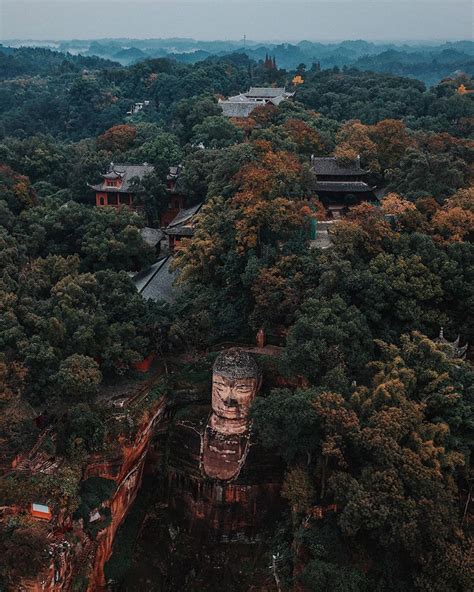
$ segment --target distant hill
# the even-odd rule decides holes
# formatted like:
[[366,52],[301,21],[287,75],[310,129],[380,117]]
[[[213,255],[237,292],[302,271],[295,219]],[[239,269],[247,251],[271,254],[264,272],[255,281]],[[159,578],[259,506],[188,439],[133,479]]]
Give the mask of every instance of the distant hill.
[[90,69],[98,69],[114,67],[119,67],[118,63],[100,58],[96,56],[88,56],[66,54],[44,48],[24,47],[14,49],[0,45],[0,78],[11,77],[25,75],[46,75],[59,72],[78,71],[85,68]]
[[147,59],[147,54],[141,50],[134,47],[130,47],[132,48],[123,49],[113,54],[112,59],[124,65],[129,65],[135,63],[140,60]]
[[[291,70],[303,63],[308,67],[318,62],[323,69],[337,67],[355,67],[359,69],[390,73],[417,78],[429,85],[435,84],[445,77],[459,71],[474,74],[474,42],[470,41],[446,42],[438,44],[414,44],[375,43],[362,40],[348,40],[338,43],[322,43],[304,40],[296,44],[284,43],[262,43],[250,40],[242,41],[202,41],[172,38],[170,39],[122,39],[74,40],[58,42],[50,42],[52,48],[65,52],[91,57],[95,56],[116,62],[126,66],[151,58],[169,57],[186,64],[193,64],[213,56],[222,57],[234,53],[245,54],[254,61],[261,62],[269,54],[275,57],[279,67]],[[22,42],[12,40],[11,45],[16,46]],[[29,41],[28,45],[34,45],[34,41]],[[43,46],[48,42],[40,42]]]

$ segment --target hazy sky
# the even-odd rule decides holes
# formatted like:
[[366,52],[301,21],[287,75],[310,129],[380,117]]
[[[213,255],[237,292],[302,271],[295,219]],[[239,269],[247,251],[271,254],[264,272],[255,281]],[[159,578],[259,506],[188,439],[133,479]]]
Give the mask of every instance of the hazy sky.
[[147,38],[154,37],[192,37],[198,39],[240,39],[245,33],[249,40],[299,40],[303,39],[327,41],[349,39],[388,40],[416,40],[471,39],[473,35],[473,0],[334,0],[94,0],[0,0],[0,39],[85,39],[111,37]]

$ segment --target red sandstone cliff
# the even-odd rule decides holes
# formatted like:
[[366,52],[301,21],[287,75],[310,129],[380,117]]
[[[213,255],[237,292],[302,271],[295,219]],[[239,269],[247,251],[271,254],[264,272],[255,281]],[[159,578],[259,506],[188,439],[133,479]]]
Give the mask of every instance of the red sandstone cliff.
[[107,527],[98,533],[96,541],[92,540],[82,527],[82,521],[74,524],[74,534],[78,541],[74,547],[65,541],[62,533],[66,530],[70,530],[71,518],[67,516],[59,517],[47,538],[51,541],[48,549],[51,557],[50,564],[36,578],[26,579],[12,589],[16,592],[64,592],[70,590],[73,578],[80,573],[86,573],[88,577],[88,592],[96,592],[105,589],[104,567],[111,555],[114,538],[118,529],[128,512],[140,487],[145,460],[155,428],[166,408],[166,399],[162,397],[146,410],[142,416],[131,440],[122,437],[113,456],[96,455],[90,458],[83,476],[84,480],[93,477],[100,477],[114,480],[118,484],[113,498],[106,503],[111,512],[111,520]]
[[88,592],[95,592],[105,589],[104,567],[111,555],[114,539],[118,529],[134,501],[141,484],[145,460],[154,431],[154,427],[165,412],[166,404],[164,396],[149,410],[141,421],[133,441],[123,445],[121,451],[121,460],[113,459],[109,462],[98,459],[92,459],[86,470],[85,478],[96,476],[114,480],[117,484],[117,489],[109,505],[111,512],[111,522],[104,530],[100,531],[97,537],[97,548],[93,561],[93,565],[89,580]]

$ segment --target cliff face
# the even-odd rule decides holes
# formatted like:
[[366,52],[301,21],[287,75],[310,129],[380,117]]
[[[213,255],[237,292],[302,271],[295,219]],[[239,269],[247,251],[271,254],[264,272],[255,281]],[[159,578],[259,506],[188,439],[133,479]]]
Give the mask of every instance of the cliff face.
[[114,538],[119,527],[134,501],[141,484],[145,461],[155,426],[163,415],[166,407],[166,402],[163,397],[148,412],[140,424],[133,442],[123,445],[121,451],[121,457],[112,459],[109,463],[97,458],[92,460],[86,471],[85,479],[93,476],[112,479],[118,484],[115,494],[108,504],[111,512],[111,522],[104,530],[100,531],[97,537],[97,549],[94,556],[92,571],[89,578],[89,592],[96,592],[105,588],[104,567],[111,555]]
[[271,558],[266,536],[267,528],[281,517],[282,503],[280,492],[283,475],[281,460],[250,439],[245,461],[238,474],[231,480],[220,480],[207,477],[203,464],[203,449],[206,444],[204,436],[210,409],[209,405],[180,404],[165,437],[156,444],[158,448],[165,451],[164,457],[149,455],[148,460],[157,462],[154,466],[154,476],[146,480],[142,494],[146,500],[146,509],[140,521],[127,523],[125,531],[135,542],[134,552],[129,564],[121,570],[118,560],[123,549],[118,545],[113,569],[117,590],[131,592],[154,590],[201,592],[214,592],[221,589],[230,592],[239,592],[243,590],[276,591],[274,579],[268,567]]
[[[48,537],[52,538],[49,547],[51,561],[47,568],[35,578],[24,580],[14,589],[29,592],[62,592],[70,589],[73,578],[81,573],[88,575],[88,592],[95,592],[105,589],[104,565],[110,557],[116,532],[134,501],[140,487],[145,461],[156,426],[164,414],[167,400],[163,397],[150,407],[142,417],[132,440],[121,439],[113,456],[96,455],[90,458],[83,476],[84,481],[94,476],[114,480],[117,485],[114,495],[105,505],[110,509],[111,519],[107,527],[98,533],[96,540],[92,540],[82,527],[82,522],[72,524],[70,516],[60,516]],[[72,529],[76,542],[73,546],[65,541],[63,533]]]

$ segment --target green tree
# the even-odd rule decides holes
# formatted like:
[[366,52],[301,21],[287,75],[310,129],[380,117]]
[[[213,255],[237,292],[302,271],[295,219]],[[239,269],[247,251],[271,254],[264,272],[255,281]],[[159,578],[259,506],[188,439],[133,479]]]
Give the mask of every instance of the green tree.
[[195,125],[192,129],[192,134],[191,141],[196,144],[203,143],[206,148],[221,148],[235,144],[239,142],[243,139],[243,134],[241,130],[234,125],[226,118],[222,116],[209,116],[204,119],[202,123]]
[[340,367],[352,375],[363,371],[366,364],[370,359],[372,348],[372,336],[364,315],[354,306],[348,306],[340,296],[336,296],[330,299],[308,299],[297,314],[297,319],[288,334],[285,351],[285,357],[289,366],[293,372],[301,374],[311,379],[314,383],[319,384],[323,381],[325,376],[335,367]]

